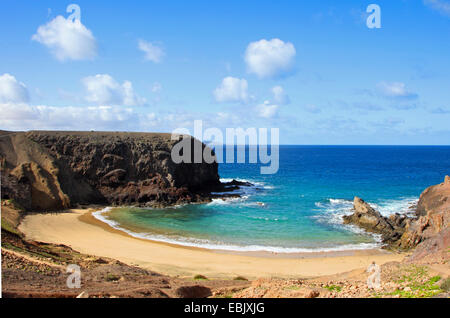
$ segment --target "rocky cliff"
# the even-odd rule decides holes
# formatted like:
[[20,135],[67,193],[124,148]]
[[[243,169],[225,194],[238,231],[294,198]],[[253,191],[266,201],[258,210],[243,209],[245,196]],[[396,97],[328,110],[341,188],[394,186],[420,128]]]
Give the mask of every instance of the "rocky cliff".
[[405,232],[401,238],[400,242],[400,246],[407,248],[419,244],[410,258],[410,261],[419,262],[426,262],[440,260],[448,260],[450,256],[450,230],[449,226],[450,222],[450,177],[446,176],[443,183],[428,188],[421,194],[416,211],[416,220],[408,223]]
[[[171,150],[177,141],[173,141],[170,134],[144,133],[32,131],[15,133],[0,131],[0,161],[2,165],[2,199],[13,199],[27,209],[40,210],[54,210],[67,208],[79,204],[114,204],[162,205],[204,201],[209,199],[210,191],[220,186],[217,163],[187,163],[175,164],[171,158]],[[203,150],[207,146],[192,138],[192,147],[200,143]]]

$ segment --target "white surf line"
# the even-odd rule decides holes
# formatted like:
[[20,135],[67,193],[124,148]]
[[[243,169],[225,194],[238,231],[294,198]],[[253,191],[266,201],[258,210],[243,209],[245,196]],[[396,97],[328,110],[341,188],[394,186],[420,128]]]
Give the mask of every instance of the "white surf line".
[[227,245],[222,245],[203,239],[197,239],[186,237],[180,238],[179,240],[170,238],[163,235],[158,235],[146,233],[141,234],[122,228],[118,222],[106,218],[102,214],[111,210],[113,207],[108,207],[101,210],[91,213],[98,220],[117,230],[121,231],[133,237],[146,240],[172,244],[175,245],[187,247],[193,247],[211,250],[218,250],[236,252],[267,252],[284,254],[305,253],[336,252],[372,249],[376,249],[380,248],[379,243],[368,243],[346,244],[338,247],[310,248],[290,247],[272,246],[252,245],[240,246],[231,244]]

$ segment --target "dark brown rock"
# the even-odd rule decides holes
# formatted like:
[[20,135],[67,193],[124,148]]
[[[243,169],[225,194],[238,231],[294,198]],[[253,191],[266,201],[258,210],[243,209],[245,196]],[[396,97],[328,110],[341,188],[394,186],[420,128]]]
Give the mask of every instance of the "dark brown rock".
[[177,288],[175,292],[178,297],[183,298],[204,298],[208,297],[212,295],[211,289],[207,287],[198,285],[193,285],[195,286],[182,286],[178,288]]
[[0,172],[1,176],[1,184],[2,200],[9,200],[14,199],[22,208],[26,209],[30,209],[32,205],[31,202],[31,189],[29,184],[25,182],[19,182],[16,177],[12,175],[8,175]]

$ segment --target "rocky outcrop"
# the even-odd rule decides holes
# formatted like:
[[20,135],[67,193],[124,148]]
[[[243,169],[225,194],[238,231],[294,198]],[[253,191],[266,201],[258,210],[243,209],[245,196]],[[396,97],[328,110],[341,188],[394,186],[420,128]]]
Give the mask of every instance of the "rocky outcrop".
[[413,253],[406,261],[408,263],[420,263],[424,264],[431,263],[446,263],[450,258],[450,228],[447,227],[440,232],[436,235],[429,238],[425,240],[417,246]]
[[449,255],[450,237],[449,223],[450,217],[450,177],[446,175],[444,183],[427,188],[421,195],[416,210],[415,216],[411,217],[398,214],[392,215],[388,218],[383,216],[360,198],[355,197],[354,204],[354,213],[344,217],[344,223],[357,225],[369,232],[381,234],[383,243],[392,248],[408,249],[417,247],[410,259],[416,263],[420,260],[424,261],[448,259]]
[[[2,197],[6,196],[21,202],[27,209],[42,210],[51,210],[62,209],[79,204],[106,204],[121,205],[125,204],[152,205],[163,205],[205,201],[209,199],[211,191],[223,188],[219,180],[217,163],[174,163],[171,158],[171,151],[177,141],[171,139],[171,134],[143,133],[80,132],[62,132],[32,131],[25,133],[0,132],[0,158],[2,165],[2,181]],[[200,146],[203,151],[206,146],[191,136],[192,148]]]
[[354,197],[354,213],[343,217],[345,224],[354,224],[372,233],[381,234],[383,243],[391,244],[397,241],[402,235],[404,231],[404,226],[406,219],[406,217],[399,215],[393,215],[389,218],[384,217],[367,203],[359,197]]
[[417,207],[416,214],[419,216],[426,216],[429,212],[434,211],[438,211],[444,209],[450,209],[450,176],[446,176],[443,183],[429,187],[421,194]]

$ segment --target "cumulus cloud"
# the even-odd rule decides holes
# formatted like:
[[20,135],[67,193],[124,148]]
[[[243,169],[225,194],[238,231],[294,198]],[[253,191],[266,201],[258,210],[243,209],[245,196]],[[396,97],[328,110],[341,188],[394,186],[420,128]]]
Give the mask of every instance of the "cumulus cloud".
[[218,87],[214,90],[213,94],[216,101],[221,103],[224,102],[240,102],[245,103],[249,100],[248,89],[248,83],[245,79],[241,79],[232,77],[226,77]]
[[450,1],[446,0],[424,0],[424,4],[439,12],[444,15],[450,16]]
[[135,94],[131,81],[124,81],[123,84],[118,83],[114,78],[107,74],[98,74],[94,76],[89,76],[82,79],[82,84],[84,85],[87,95],[85,99],[90,102],[100,105],[116,105],[135,106],[144,104],[147,101]]
[[256,109],[258,116],[267,119],[272,118],[278,115],[279,106],[275,104],[270,103],[270,101],[265,101],[264,103],[257,106]]
[[273,99],[274,103],[281,105],[285,105],[290,103],[290,99],[289,97],[283,88],[284,87],[278,86],[274,86],[272,89]]
[[[0,77],[0,125],[1,129],[14,130],[47,129],[65,129],[80,130],[103,129],[111,130],[124,129],[131,130],[139,123],[140,117],[133,108],[120,106],[92,106],[86,107],[68,106],[58,107],[43,105],[36,106],[28,104],[28,92],[26,86],[22,83],[16,80],[12,75],[5,74]],[[124,94],[121,97],[127,104],[133,95],[131,84],[126,82],[121,86]]]
[[150,42],[145,41],[143,40],[139,40],[138,43],[138,48],[145,53],[145,59],[149,61],[151,61],[155,63],[160,63],[165,55],[165,54],[164,50],[160,47]]
[[0,103],[24,103],[28,102],[29,96],[28,91],[25,85],[21,82],[17,81],[15,77],[7,73],[0,76]]
[[400,82],[382,82],[377,85],[378,90],[381,94],[386,97],[395,98],[404,98],[411,99],[416,98],[419,96],[417,94],[412,92],[408,90],[407,89],[405,84]]
[[39,118],[39,111],[35,108],[31,106],[26,103],[12,103],[0,103],[0,124],[3,129],[7,126],[3,123],[10,122],[16,122],[16,121],[20,123],[26,120],[34,120]]
[[283,41],[277,38],[270,40],[262,39],[262,40],[250,43],[247,48],[245,54],[245,61],[247,65],[248,72],[256,74],[259,78],[269,78],[283,75],[291,71],[293,66],[296,53],[296,49],[292,43]]
[[60,61],[69,60],[78,60],[93,59],[97,54],[97,42],[91,31],[87,28],[77,19],[73,20],[67,19],[61,16],[58,16],[46,24],[39,26],[37,32],[32,36],[32,40],[36,41],[48,47],[54,56]]

